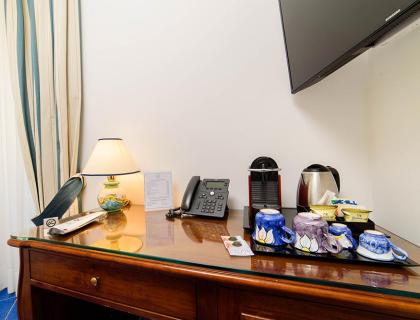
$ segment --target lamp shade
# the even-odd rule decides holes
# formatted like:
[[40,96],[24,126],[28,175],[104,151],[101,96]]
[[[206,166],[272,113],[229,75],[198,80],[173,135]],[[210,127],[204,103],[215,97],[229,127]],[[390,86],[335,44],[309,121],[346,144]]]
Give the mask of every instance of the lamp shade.
[[132,174],[140,171],[129,153],[122,139],[118,138],[100,138],[98,141],[87,163],[82,171],[82,175],[87,176],[111,176]]

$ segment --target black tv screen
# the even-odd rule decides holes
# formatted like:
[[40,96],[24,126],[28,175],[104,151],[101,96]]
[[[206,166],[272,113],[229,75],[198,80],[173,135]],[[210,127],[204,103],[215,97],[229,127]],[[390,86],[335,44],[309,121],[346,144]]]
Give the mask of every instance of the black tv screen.
[[292,94],[314,84],[352,59],[373,45],[375,41],[419,8],[420,0],[279,0],[287,55]]

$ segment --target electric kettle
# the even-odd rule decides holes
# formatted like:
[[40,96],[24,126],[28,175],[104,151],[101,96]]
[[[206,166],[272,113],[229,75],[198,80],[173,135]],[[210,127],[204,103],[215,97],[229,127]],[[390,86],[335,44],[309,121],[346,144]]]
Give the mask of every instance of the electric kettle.
[[337,197],[340,189],[340,179],[338,171],[331,167],[318,164],[313,164],[303,170],[298,186],[297,193],[297,207],[298,211],[309,211],[310,205],[320,204],[320,202],[325,195],[327,191],[333,192]]

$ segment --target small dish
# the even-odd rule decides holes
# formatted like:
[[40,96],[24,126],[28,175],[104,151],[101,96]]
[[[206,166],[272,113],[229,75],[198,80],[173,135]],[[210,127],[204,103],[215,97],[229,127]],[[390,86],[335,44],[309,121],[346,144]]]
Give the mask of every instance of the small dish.
[[343,208],[342,211],[344,215],[344,218],[346,222],[368,222],[369,216],[369,214],[373,211],[364,209],[356,208]]
[[336,219],[336,214],[337,206],[335,205],[311,205],[310,208],[310,210],[314,213],[320,214],[322,216],[324,220],[329,221],[335,221]]

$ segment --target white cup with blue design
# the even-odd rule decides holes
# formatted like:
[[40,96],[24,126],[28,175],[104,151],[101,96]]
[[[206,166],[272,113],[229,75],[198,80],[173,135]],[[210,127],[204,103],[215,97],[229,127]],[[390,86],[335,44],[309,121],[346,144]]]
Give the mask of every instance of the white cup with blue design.
[[340,223],[332,223],[329,227],[329,233],[335,236],[335,237],[344,249],[352,250],[356,250],[357,246],[357,241],[353,238],[351,230],[349,229],[347,225]]
[[406,260],[408,256],[407,252],[400,248],[394,245],[382,232],[375,230],[365,230],[359,237],[359,245],[357,248],[357,253],[365,257],[375,260],[385,261],[402,260]]
[[285,225],[285,219],[283,215],[278,210],[272,209],[262,209],[255,215],[255,227],[252,236],[255,241],[261,244],[275,246],[283,246],[295,242],[295,232],[287,227]]

